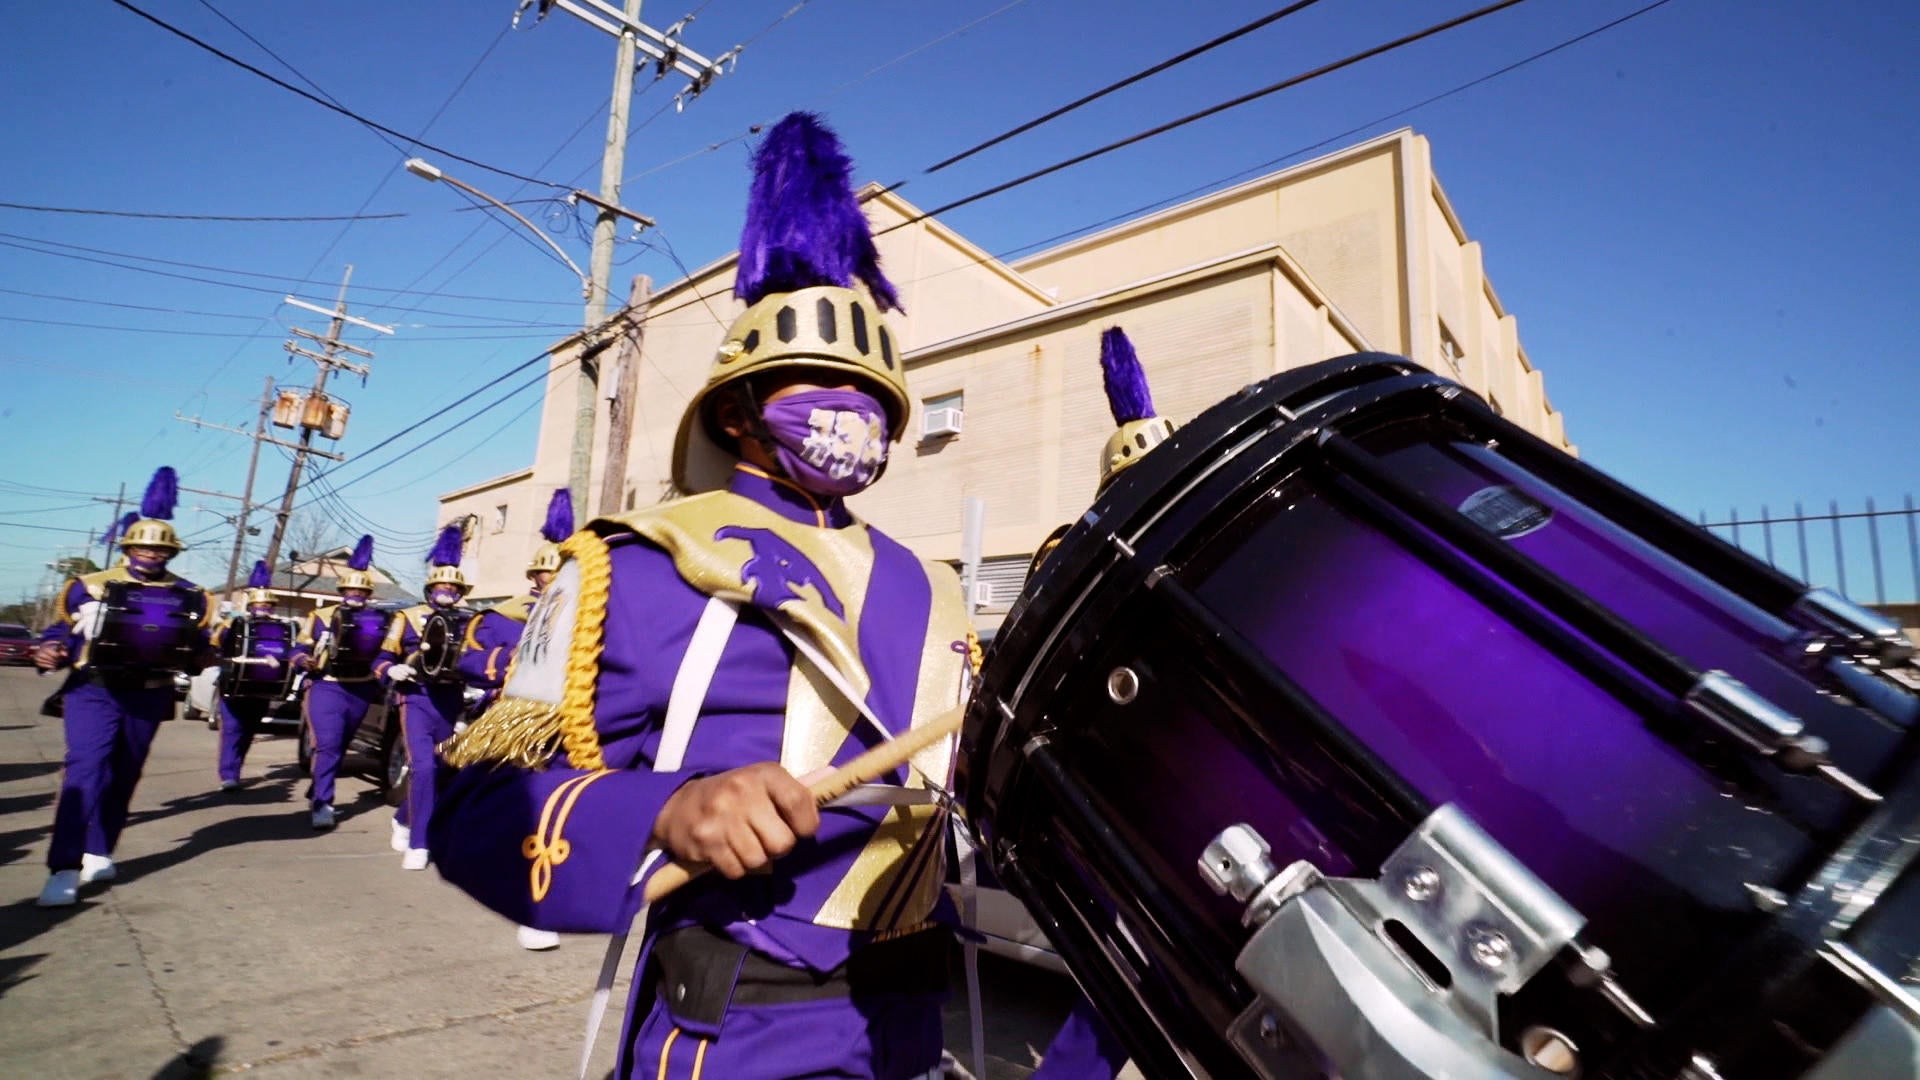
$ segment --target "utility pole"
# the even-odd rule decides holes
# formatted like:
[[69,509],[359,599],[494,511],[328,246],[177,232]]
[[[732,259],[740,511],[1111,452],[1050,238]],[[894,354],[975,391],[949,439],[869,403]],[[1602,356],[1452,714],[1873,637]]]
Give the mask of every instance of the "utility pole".
[[[553,6],[616,38],[616,61],[598,199],[584,199],[598,209],[594,230],[584,322],[590,336],[606,321],[616,230],[620,217],[636,217],[619,207],[637,54],[644,54],[653,64],[656,79],[673,70],[691,81],[675,98],[678,108],[704,91],[714,78],[733,67],[740,52],[739,45],[711,61],[683,46],[678,36],[693,16],[685,17],[661,32],[641,22],[642,0],[624,0],[624,8],[616,8],[605,0],[542,0],[540,18]],[[577,521],[588,521],[592,455],[599,394],[598,362],[586,351],[592,341],[583,341],[577,381],[576,411],[569,463],[569,482]],[[534,1],[522,0],[514,24]]]
[[611,383],[607,393],[609,417],[608,447],[598,510],[601,517],[623,511],[628,454],[637,402],[638,374],[651,291],[651,279],[642,274],[634,280],[627,307],[634,312],[616,348]]
[[[111,502],[114,506],[113,515],[113,527],[105,534],[110,536],[117,532],[118,522],[122,515],[122,508],[126,501],[126,486],[123,480],[119,486],[118,492],[115,498],[110,500],[103,497],[95,496],[90,497],[92,501],[103,503]],[[105,560],[109,565],[112,561],[113,552],[111,543],[106,543]],[[91,550],[92,541],[90,537],[88,550]]]
[[250,512],[254,506],[252,500],[261,444],[266,438],[266,428],[274,398],[274,379],[269,375],[265,380],[260,412],[257,421],[245,484],[242,495],[242,503],[227,575],[227,599],[231,601],[237,589],[237,574],[242,559]]
[[371,360],[372,352],[341,343],[338,338],[348,323],[390,335],[394,329],[348,315],[346,311],[346,295],[353,268],[350,264],[345,270],[334,308],[330,311],[288,295],[286,303],[331,316],[328,333],[323,337],[295,329],[295,335],[320,344],[323,351],[317,353],[289,342],[283,346],[289,353],[306,357],[316,363],[316,378],[302,414],[299,440],[266,555],[269,566],[276,565],[307,457],[313,454],[339,463],[345,456],[316,449],[311,446],[313,434],[321,425],[309,422],[307,416],[316,401],[324,407],[326,382],[333,369],[338,368],[366,377],[370,369],[339,357],[345,351]]

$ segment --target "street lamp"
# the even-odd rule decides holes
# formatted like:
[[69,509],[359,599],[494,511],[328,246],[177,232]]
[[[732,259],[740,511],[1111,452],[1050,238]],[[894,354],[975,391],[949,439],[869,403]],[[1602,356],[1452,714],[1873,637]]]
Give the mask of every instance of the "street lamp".
[[588,276],[547,233],[510,206],[470,185],[446,174],[442,170],[420,158],[407,159],[404,165],[407,171],[428,181],[445,182],[507,213],[541,239],[581,281],[583,299],[592,296],[592,283]]

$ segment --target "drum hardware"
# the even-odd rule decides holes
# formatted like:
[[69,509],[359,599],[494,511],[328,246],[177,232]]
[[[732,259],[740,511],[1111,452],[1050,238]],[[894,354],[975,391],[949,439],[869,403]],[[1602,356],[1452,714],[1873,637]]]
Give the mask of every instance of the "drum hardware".
[[1713,1060],[1703,1055],[1696,1054],[1690,1058],[1686,1067],[1680,1074],[1680,1080],[1725,1080]]
[[1746,882],[1744,886],[1748,891],[1756,908],[1765,913],[1772,914],[1784,909],[1790,901],[1786,894],[1777,889]]
[[1538,442],[1511,421],[1492,412],[1476,398],[1471,398],[1475,425],[1496,434],[1484,444],[1490,446],[1503,441],[1502,454],[1605,515],[1630,524],[1633,533],[1676,560],[1765,611],[1817,633],[1845,653],[1872,666],[1898,665],[1912,659],[1915,651],[1896,623],[1823,588],[1810,588],[1738,547],[1699,527],[1609,477],[1577,465],[1572,458]]
[[1229,827],[1210,843],[1199,864],[1202,878],[1217,892],[1248,904],[1242,921],[1256,929],[1234,964],[1260,996],[1236,1024],[1237,1044],[1257,1070],[1265,1072],[1267,1033],[1288,1025],[1300,1032],[1336,1075],[1376,1077],[1534,1077],[1569,1073],[1575,1064],[1571,1040],[1536,1036],[1532,1061],[1499,1046],[1498,997],[1516,992],[1572,943],[1586,921],[1453,805],[1442,806],[1388,858],[1377,879],[1327,878],[1304,859],[1277,871],[1264,838],[1246,824]]
[[[1342,469],[1335,486],[1389,529],[1401,515],[1416,527],[1394,529],[1410,547],[1473,589],[1543,641],[1573,655],[1654,718],[1671,715],[1676,701],[1790,774],[1814,776],[1864,804],[1878,803],[1880,795],[1830,762],[1823,741],[1804,734],[1804,724],[1755,695],[1723,672],[1702,672],[1576,590],[1564,580],[1462,515],[1387,472],[1375,457],[1344,436],[1323,430],[1315,440],[1326,460]],[[1506,589],[1517,584],[1540,606],[1514,601]]]
[[1131,669],[1123,666],[1114,668],[1107,680],[1108,694],[1111,700],[1120,705],[1130,704],[1137,696],[1140,688],[1139,676]]

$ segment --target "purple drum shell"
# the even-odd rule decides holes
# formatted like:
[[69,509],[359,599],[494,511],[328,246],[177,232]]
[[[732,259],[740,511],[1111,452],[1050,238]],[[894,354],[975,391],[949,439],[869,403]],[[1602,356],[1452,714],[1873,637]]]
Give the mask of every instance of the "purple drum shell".
[[293,630],[288,624],[276,619],[248,619],[244,625],[244,644],[240,654],[251,659],[273,659],[280,664],[276,667],[261,665],[235,665],[236,679],[243,682],[279,685],[287,681],[289,657],[293,639]]
[[205,596],[196,589],[171,584],[114,581],[106,583],[103,593],[104,612],[99,630],[88,646],[88,665],[100,669],[147,669],[172,670],[186,666],[195,651],[205,612]]
[[372,608],[364,608],[357,610],[341,609],[335,617],[333,631],[335,636],[331,668],[334,672],[356,676],[369,673],[380,652],[386,633],[389,615]]

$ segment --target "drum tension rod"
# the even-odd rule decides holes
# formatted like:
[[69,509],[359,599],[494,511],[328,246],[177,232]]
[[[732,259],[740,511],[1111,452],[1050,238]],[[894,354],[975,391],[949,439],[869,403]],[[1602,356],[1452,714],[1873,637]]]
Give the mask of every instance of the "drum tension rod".
[[1409,520],[1418,528],[1399,528],[1395,531],[1428,562],[1470,582],[1484,599],[1514,588],[1529,602],[1493,601],[1536,636],[1576,656],[1584,655],[1607,668],[1616,685],[1627,688],[1644,679],[1669,697],[1655,699],[1657,707],[1702,719],[1791,775],[1810,775],[1866,804],[1880,803],[1882,796],[1831,762],[1825,741],[1806,732],[1804,722],[1774,705],[1725,672],[1700,670],[1576,589],[1553,572],[1386,469],[1377,458],[1345,436],[1324,430],[1316,440],[1326,462],[1338,471],[1337,480],[1374,518],[1390,525]]

